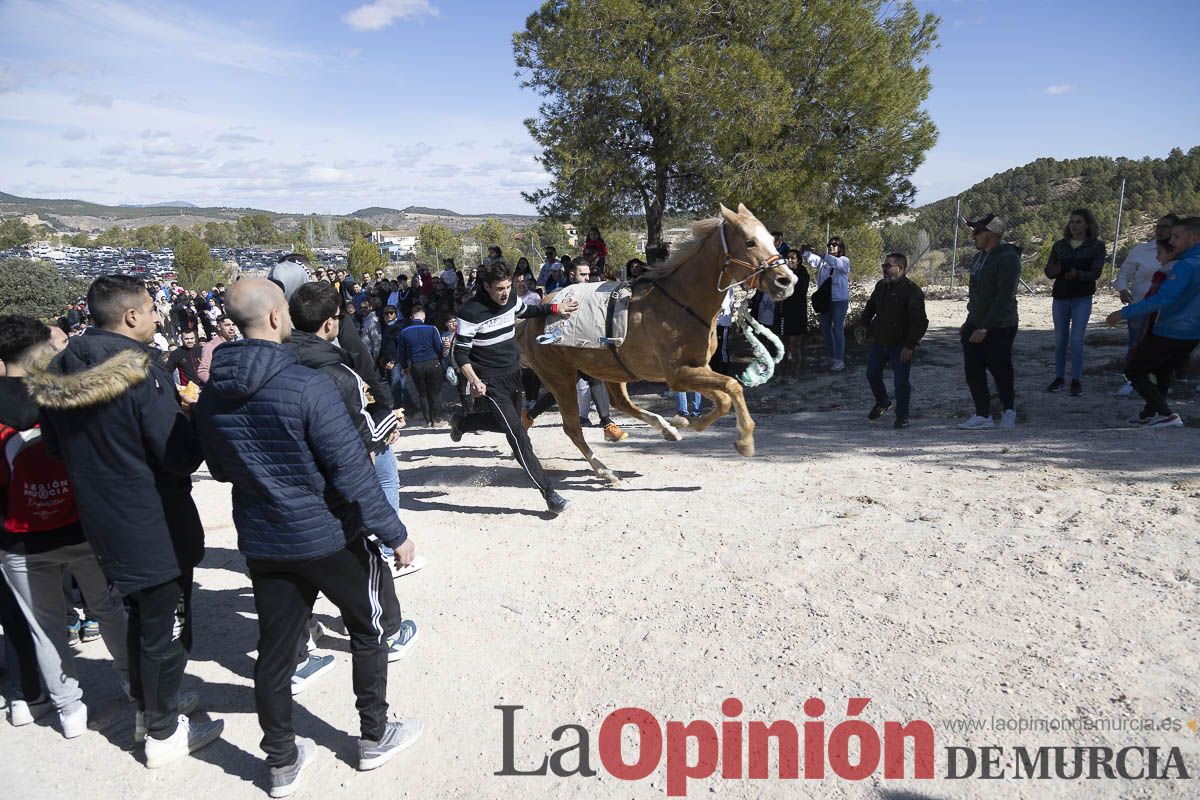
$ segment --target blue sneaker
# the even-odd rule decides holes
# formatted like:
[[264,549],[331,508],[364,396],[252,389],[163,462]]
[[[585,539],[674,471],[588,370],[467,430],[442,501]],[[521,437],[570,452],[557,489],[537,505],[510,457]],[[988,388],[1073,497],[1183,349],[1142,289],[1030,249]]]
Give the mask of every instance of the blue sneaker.
[[101,634],[98,621],[90,619],[85,619],[80,628],[80,640],[84,643],[88,643],[101,638]]
[[320,656],[310,655],[308,659],[297,667],[291,679],[291,692],[293,696],[298,694],[306,688],[312,682],[333,669],[335,665],[335,657],[331,655]]
[[78,620],[67,626],[67,642],[69,646],[78,646],[81,642],[81,624]]
[[416,624],[411,619],[403,621],[397,634],[387,640],[388,648],[388,662],[394,662],[402,659],[407,655],[417,638],[418,630]]

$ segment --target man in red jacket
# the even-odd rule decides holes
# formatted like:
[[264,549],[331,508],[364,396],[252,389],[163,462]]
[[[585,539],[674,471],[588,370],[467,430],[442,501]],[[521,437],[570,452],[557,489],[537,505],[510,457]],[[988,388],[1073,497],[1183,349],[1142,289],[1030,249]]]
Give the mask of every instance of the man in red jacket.
[[28,697],[13,703],[12,722],[16,725],[29,723],[56,709],[65,738],[76,738],[87,731],[88,710],[82,699],[74,659],[62,621],[67,612],[62,587],[65,572],[73,573],[90,610],[99,621],[100,630],[123,684],[128,685],[127,619],[120,595],[110,587],[82,530],[65,464],[50,457],[41,440],[37,406],[27,392],[24,381],[29,366],[41,359],[47,360],[67,345],[65,333],[26,316],[0,316],[0,356],[8,370],[0,380],[0,502],[4,523],[0,530],[0,571],[12,591],[31,631],[38,669],[46,685],[48,697]]

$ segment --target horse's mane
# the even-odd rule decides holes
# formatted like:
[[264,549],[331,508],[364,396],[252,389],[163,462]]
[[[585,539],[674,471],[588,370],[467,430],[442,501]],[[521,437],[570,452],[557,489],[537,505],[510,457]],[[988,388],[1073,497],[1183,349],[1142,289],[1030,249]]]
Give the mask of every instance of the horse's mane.
[[675,251],[666,262],[650,269],[643,273],[643,277],[653,280],[664,277],[672,273],[685,261],[697,253],[703,246],[710,235],[715,231],[722,221],[722,217],[714,217],[693,222],[690,226],[692,237]]

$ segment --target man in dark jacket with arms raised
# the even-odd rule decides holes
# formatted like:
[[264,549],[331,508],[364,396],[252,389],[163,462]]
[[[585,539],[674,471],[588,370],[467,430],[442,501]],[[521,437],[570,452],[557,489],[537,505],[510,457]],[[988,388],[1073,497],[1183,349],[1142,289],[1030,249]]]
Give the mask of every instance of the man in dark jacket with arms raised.
[[337,388],[329,378],[301,365],[282,344],[290,339],[292,325],[284,292],[269,280],[252,278],[239,281],[227,295],[227,310],[246,338],[215,351],[211,378],[195,410],[212,476],[233,483],[234,522],[251,577],[260,630],[255,676],[255,699],[270,771],[272,797],[294,792],[301,772],[315,758],[316,744],[293,735],[291,684],[296,648],[319,591],[337,606],[350,634],[354,685],[360,719],[359,769],[377,768],[418,738],[422,725],[416,720],[387,722],[387,651],[379,597],[383,573],[377,546],[364,535],[368,530],[395,550],[398,563],[411,563],[415,549],[402,523],[386,501],[361,438],[355,432]]

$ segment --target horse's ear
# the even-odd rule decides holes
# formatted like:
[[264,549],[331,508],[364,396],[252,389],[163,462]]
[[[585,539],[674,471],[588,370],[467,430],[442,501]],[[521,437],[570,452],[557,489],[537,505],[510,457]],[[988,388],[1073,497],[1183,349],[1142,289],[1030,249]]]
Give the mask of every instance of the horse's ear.
[[737,218],[737,214],[736,214],[722,204],[720,204],[720,211],[723,218],[728,221],[735,222]]
[[738,214],[743,216],[747,215],[752,216],[749,210],[743,203],[739,203],[738,210]]

